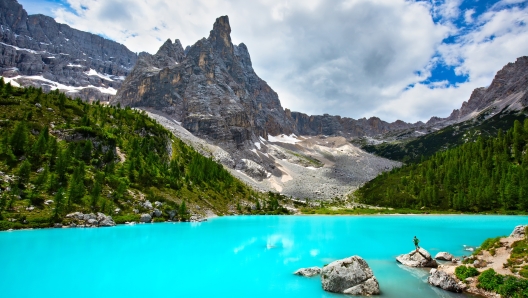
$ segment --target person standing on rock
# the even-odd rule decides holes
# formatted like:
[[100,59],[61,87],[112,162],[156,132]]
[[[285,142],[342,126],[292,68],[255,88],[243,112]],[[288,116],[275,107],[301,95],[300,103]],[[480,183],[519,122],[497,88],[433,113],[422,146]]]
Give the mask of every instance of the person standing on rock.
[[419,244],[419,240],[415,235],[413,240],[416,250],[420,249]]

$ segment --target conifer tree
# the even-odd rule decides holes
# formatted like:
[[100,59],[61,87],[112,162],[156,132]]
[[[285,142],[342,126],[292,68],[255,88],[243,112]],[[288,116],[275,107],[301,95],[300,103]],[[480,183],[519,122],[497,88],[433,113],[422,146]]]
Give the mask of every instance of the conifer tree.
[[28,138],[27,129],[25,123],[26,122],[17,122],[14,129],[13,133],[11,134],[10,141],[10,145],[12,150],[14,154],[19,155],[20,155],[24,154],[28,143]]

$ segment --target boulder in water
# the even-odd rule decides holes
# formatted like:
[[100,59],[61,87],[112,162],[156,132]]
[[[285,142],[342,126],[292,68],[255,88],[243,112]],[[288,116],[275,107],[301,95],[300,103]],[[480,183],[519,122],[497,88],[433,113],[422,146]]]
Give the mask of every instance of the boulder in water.
[[455,277],[445,272],[436,269],[432,269],[428,278],[428,283],[432,285],[443,289],[448,291],[460,293],[467,287],[463,282],[458,281]]
[[294,272],[295,275],[298,275],[306,277],[312,277],[321,273],[321,268],[314,266],[315,267],[303,268],[302,268]]
[[403,254],[395,258],[400,263],[407,266],[414,267],[430,267],[434,268],[439,267],[437,263],[425,249],[419,248],[418,250],[414,250],[407,254]]
[[365,260],[358,256],[353,256],[345,259],[335,261],[324,267],[321,272],[322,287],[326,291],[337,293],[341,293],[353,295],[362,295],[366,296],[371,295],[380,295],[379,284],[368,264]]

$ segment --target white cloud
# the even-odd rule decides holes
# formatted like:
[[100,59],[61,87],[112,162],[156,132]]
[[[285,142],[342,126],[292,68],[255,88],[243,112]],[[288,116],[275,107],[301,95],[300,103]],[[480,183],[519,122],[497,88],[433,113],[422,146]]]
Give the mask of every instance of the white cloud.
[[473,23],[473,14],[475,14],[475,10],[473,9],[469,9],[464,12],[464,19],[467,24],[469,24]]
[[514,62],[516,58],[528,54],[528,28],[526,25],[528,22],[528,8],[521,9],[517,8],[511,8],[498,11],[490,11],[480,16],[477,20],[479,26],[473,31],[461,37],[459,41],[455,44],[445,45],[440,46],[439,50],[448,65],[456,66],[457,73],[470,75],[470,79],[474,81],[482,79],[490,83],[493,76],[499,70],[508,62]]
[[[432,1],[378,0],[292,0],[288,1],[270,0],[247,1],[243,0],[197,0],[193,1],[143,0],[67,0],[75,13],[62,8],[55,10],[56,19],[78,29],[102,34],[124,44],[134,51],[155,52],[167,38],[179,38],[184,46],[193,44],[200,39],[208,36],[215,18],[229,14],[232,31],[232,38],[235,43],[244,42],[248,47],[256,71],[279,95],[284,107],[310,114],[328,113],[357,118],[364,116],[378,116],[386,120],[401,119],[407,121],[426,120],[432,116],[446,116],[468,98],[473,88],[489,84],[495,72],[505,64],[528,52],[526,21],[527,11],[511,5],[512,0],[502,2],[502,8],[496,6],[485,14],[476,17],[473,10],[466,10],[462,17],[475,29],[467,33],[454,26],[453,21],[461,16],[460,0]],[[441,83],[430,85],[423,83],[437,63],[456,67],[457,73],[470,76],[468,82],[454,86]],[[446,37],[461,34],[453,45],[442,43]]]
[[462,4],[462,0],[444,0],[442,1],[433,1],[434,4],[435,2],[435,9],[434,9],[437,16],[445,20],[452,20],[458,18],[461,12],[460,9],[460,5]]

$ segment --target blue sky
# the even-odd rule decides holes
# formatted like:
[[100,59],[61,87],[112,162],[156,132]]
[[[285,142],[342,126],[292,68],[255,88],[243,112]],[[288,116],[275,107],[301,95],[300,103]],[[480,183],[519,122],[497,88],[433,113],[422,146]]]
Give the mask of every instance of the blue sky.
[[146,51],[154,53],[167,38],[179,38],[184,46],[193,44],[203,37],[207,37],[216,17],[229,14],[232,31],[231,37],[235,43],[244,42],[249,49],[256,72],[278,93],[284,107],[310,114],[328,113],[357,118],[375,116],[388,120],[425,121],[432,116],[446,117],[468,99],[473,89],[489,85],[495,73],[507,63],[528,54],[528,6],[525,0],[500,0],[487,1],[441,0],[423,1],[401,0],[254,0],[181,0],[177,1],[163,0],[18,0],[31,13],[44,13],[75,28],[101,35],[122,43],[135,52]]

